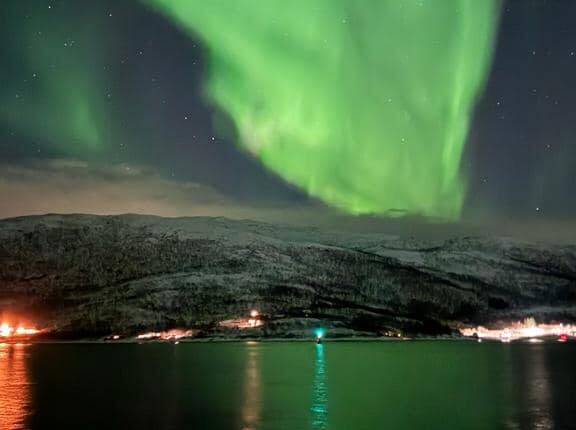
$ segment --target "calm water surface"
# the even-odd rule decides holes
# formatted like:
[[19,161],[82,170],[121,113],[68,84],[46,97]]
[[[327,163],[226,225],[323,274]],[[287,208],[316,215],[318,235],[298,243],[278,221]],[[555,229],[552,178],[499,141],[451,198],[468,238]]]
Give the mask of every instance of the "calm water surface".
[[513,344],[431,341],[409,342],[326,343],[318,346],[312,343],[114,344],[74,344],[0,345],[0,429],[133,429],[266,430],[343,429],[576,429],[576,343]]

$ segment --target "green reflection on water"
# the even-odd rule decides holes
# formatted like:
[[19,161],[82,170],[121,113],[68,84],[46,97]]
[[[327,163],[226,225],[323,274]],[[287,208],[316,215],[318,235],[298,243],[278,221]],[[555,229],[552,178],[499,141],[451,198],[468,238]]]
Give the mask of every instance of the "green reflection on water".
[[[503,430],[573,428],[576,417],[573,401],[576,390],[573,359],[576,353],[576,343],[517,344],[420,341],[416,342],[352,342],[317,344],[296,342],[188,344],[45,344],[22,347],[15,345],[0,347],[0,429],[35,428],[78,429],[86,430],[154,428],[160,430],[191,429],[214,430],[310,430],[438,429]],[[62,404],[67,405],[66,414],[62,414]]]

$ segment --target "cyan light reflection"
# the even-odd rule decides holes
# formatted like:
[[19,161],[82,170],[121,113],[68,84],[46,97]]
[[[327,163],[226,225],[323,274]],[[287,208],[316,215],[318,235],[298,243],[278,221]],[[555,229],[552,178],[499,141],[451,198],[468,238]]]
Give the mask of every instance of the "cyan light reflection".
[[328,411],[327,407],[328,399],[328,391],[327,387],[325,363],[324,350],[324,346],[321,344],[316,344],[316,349],[315,370],[313,386],[313,401],[311,409],[311,415],[312,429],[316,430],[327,429],[328,425]]

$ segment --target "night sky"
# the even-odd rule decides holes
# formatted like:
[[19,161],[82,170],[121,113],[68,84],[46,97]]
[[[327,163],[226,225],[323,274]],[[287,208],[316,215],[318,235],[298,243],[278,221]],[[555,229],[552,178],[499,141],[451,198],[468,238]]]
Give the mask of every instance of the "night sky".
[[[344,216],[346,207],[322,203],[322,198],[309,196],[306,188],[290,184],[238,144],[239,134],[232,117],[213,103],[203,86],[210,74],[207,45],[168,17],[137,1],[7,0],[0,2],[0,217],[52,212],[145,213],[164,215],[214,215],[265,218],[268,212],[285,221],[308,215],[317,222],[327,214]],[[507,223],[543,221],[549,224],[570,223],[576,214],[576,49],[576,1],[567,0],[506,0],[502,5],[495,35],[495,46],[485,86],[480,92],[460,164],[460,174],[466,184],[460,219],[464,222]],[[339,163],[335,169],[345,172],[348,163]],[[221,26],[220,32],[235,31],[232,27]],[[412,173],[400,179],[409,183]],[[363,172],[354,171],[356,182]]]

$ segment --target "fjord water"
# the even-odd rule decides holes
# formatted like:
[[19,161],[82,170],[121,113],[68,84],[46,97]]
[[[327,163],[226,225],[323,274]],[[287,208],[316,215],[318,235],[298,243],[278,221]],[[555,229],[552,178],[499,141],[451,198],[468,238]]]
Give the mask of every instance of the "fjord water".
[[0,429],[197,429],[206,430],[291,429],[571,429],[576,425],[576,343],[480,343],[455,341],[329,342],[319,346],[311,342],[136,344],[72,344],[0,345]]

